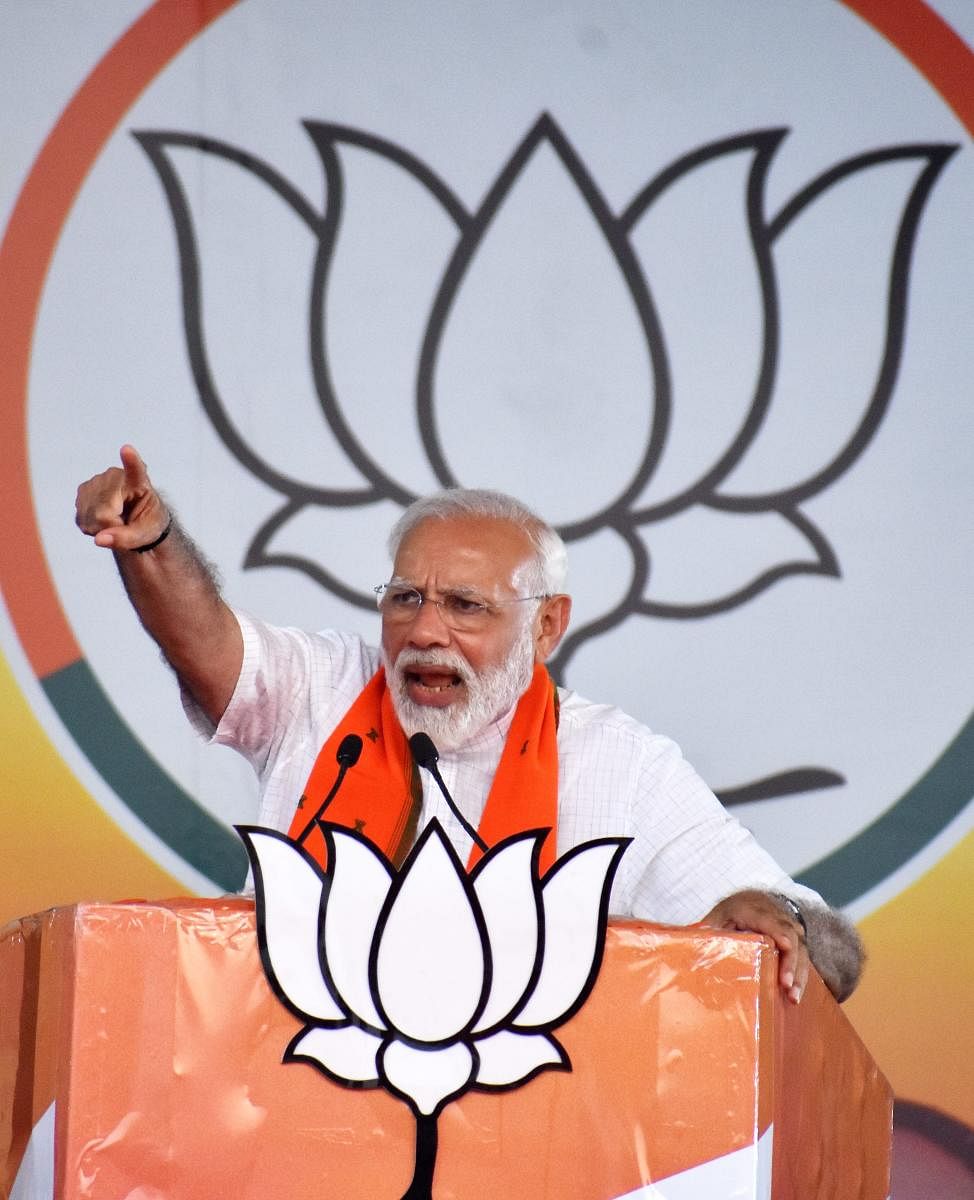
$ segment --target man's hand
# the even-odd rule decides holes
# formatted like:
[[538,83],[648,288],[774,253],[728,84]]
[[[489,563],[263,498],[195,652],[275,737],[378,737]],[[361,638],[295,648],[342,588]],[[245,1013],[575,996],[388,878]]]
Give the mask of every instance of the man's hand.
[[771,937],[780,952],[779,967],[779,982],[791,1002],[798,1004],[806,986],[810,965],[810,960],[801,926],[773,896],[760,890],[747,890],[731,895],[720,902],[700,921],[702,925],[720,929],[759,933]]
[[[232,695],[243,659],[243,640],[236,617],[222,599],[214,573],[152,485],[145,464],[134,447],[125,444],[120,451],[121,464],[92,477],[77,489],[75,524],[99,546],[116,551],[115,560],[129,598],[144,628],[159,646],[184,687],[215,726],[219,722]],[[146,549],[152,553],[127,553]]]
[[125,444],[120,451],[121,467],[112,467],[81,484],[76,497],[76,524],[87,535],[93,537],[96,545],[119,551],[133,550],[152,544],[164,531],[170,519],[166,506],[152,485],[143,461],[134,447]]

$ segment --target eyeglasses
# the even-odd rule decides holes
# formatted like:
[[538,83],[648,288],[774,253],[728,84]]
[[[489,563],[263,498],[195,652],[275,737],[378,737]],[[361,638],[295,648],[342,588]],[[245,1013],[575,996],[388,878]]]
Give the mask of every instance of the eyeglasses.
[[438,600],[427,596],[417,588],[395,583],[386,583],[374,588],[378,607],[385,620],[394,623],[406,624],[416,617],[425,603],[432,603],[437,607],[442,620],[450,629],[467,632],[483,629],[497,615],[500,607],[549,598],[546,594],[528,596],[489,602],[476,593],[463,591],[447,591]]

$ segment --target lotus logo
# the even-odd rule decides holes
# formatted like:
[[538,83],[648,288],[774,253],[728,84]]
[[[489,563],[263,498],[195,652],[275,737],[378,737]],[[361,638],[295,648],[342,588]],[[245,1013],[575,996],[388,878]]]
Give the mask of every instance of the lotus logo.
[[[543,114],[526,134],[476,207],[469,208],[434,169],[404,148],[360,130],[319,122],[305,123],[324,172],[325,202],[320,209],[269,164],[226,142],[180,133],[137,133],[165,189],[178,238],[188,350],[201,402],[223,442],[240,463],[284,499],[250,540],[245,567],[283,565],[302,571],[344,601],[370,609],[372,596],[302,549],[282,549],[288,528],[313,509],[331,508],[351,529],[358,513],[384,505],[383,521],[425,490],[404,444],[424,459],[429,485],[506,483],[530,502],[535,487],[578,561],[594,543],[611,548],[612,573],[600,568],[601,608],[584,612],[550,666],[561,678],[582,644],[631,618],[692,619],[730,611],[793,575],[840,576],[840,563],[827,534],[805,507],[856,463],[877,431],[893,395],[903,348],[910,264],[921,215],[936,179],[956,147],[930,144],[883,147],[831,165],[771,209],[769,180],[788,131],[763,129],[697,147],[668,165],[615,209],[553,118]],[[217,164],[232,168],[280,235],[299,230],[307,247],[307,357],[318,411],[287,410],[310,444],[330,430],[359,485],[333,488],[303,477],[241,427],[227,350],[210,355],[203,301],[210,234],[189,199],[180,171]],[[801,391],[801,367],[786,355],[793,249],[837,203],[847,216],[881,207],[894,232],[891,242],[828,264],[827,286],[871,291],[873,310],[863,313],[863,328],[816,348],[835,382],[827,406]],[[834,770],[804,767],[723,796],[728,803],[842,783]],[[740,330],[712,328],[700,314],[718,286],[728,288],[727,312],[748,302],[754,309]],[[362,180],[397,202],[383,226],[374,212],[362,229]],[[380,241],[388,250],[388,277],[363,295],[360,276],[376,271],[361,243],[377,254]],[[673,582],[667,564],[694,554],[695,595]],[[725,257],[708,275],[693,255],[704,230]],[[790,415],[802,432],[801,466],[779,454]],[[709,394],[698,369],[700,357],[720,363],[721,394]],[[375,334],[351,362],[349,328],[358,322]],[[441,248],[404,268],[420,229],[436,228],[421,244]],[[404,313],[393,344],[382,305]],[[395,364],[385,381],[363,359]],[[558,224],[571,231],[543,245],[545,229]],[[843,420],[830,430],[819,413],[839,409]],[[363,415],[379,389],[385,393],[370,422]],[[609,439],[612,452],[602,454],[593,468],[592,448]],[[863,362],[860,343],[879,347],[874,362]],[[281,361],[280,378],[295,378],[295,365]],[[539,434],[525,438],[525,413]],[[351,283],[350,259],[363,264]],[[239,249],[259,257],[259,244]]]
[[306,1061],[345,1087],[383,1087],[407,1103],[417,1119],[416,1172],[403,1200],[430,1200],[437,1145],[436,1119],[443,1107],[469,1089],[504,1090],[520,1086],[545,1069],[571,1070],[569,1058],[551,1032],[579,1010],[593,986],[602,957],[610,887],[627,839],[602,839],[574,848],[539,881],[538,862],[544,831],[520,834],[492,848],[468,876],[435,819],[428,825],[398,873],[360,834],[324,825],[329,864],[324,874],[299,845],[273,830],[241,828],[254,871],[259,942],[265,970],[276,994],[306,1025],[286,1050],[285,1061]]

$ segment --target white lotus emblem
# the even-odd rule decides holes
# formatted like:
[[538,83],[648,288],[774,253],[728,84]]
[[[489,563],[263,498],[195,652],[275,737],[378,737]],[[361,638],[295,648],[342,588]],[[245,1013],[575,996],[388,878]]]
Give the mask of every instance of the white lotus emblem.
[[344,1087],[381,1086],[408,1103],[417,1119],[416,1166],[405,1200],[430,1198],[436,1151],[436,1120],[443,1106],[469,1089],[500,1090],[521,1086],[543,1069],[572,1069],[567,1054],[551,1032],[581,1008],[595,981],[602,957],[610,886],[628,839],[602,839],[579,846],[562,857],[541,881],[536,870],[543,832],[522,833],[492,848],[468,875],[436,821],[432,821],[398,872],[362,835],[336,826],[325,826],[329,865],[324,872],[297,844],[274,830],[240,828],[254,870],[259,941],[264,968],[277,995],[306,1025],[286,1049],[285,1061],[307,1061]]

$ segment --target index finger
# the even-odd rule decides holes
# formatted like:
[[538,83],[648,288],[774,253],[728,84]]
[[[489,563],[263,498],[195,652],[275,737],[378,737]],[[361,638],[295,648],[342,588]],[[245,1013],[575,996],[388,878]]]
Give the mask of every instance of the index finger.
[[124,444],[120,450],[120,457],[124,472],[126,486],[132,492],[141,492],[146,490],[150,485],[146,466],[135,447],[129,444]]

